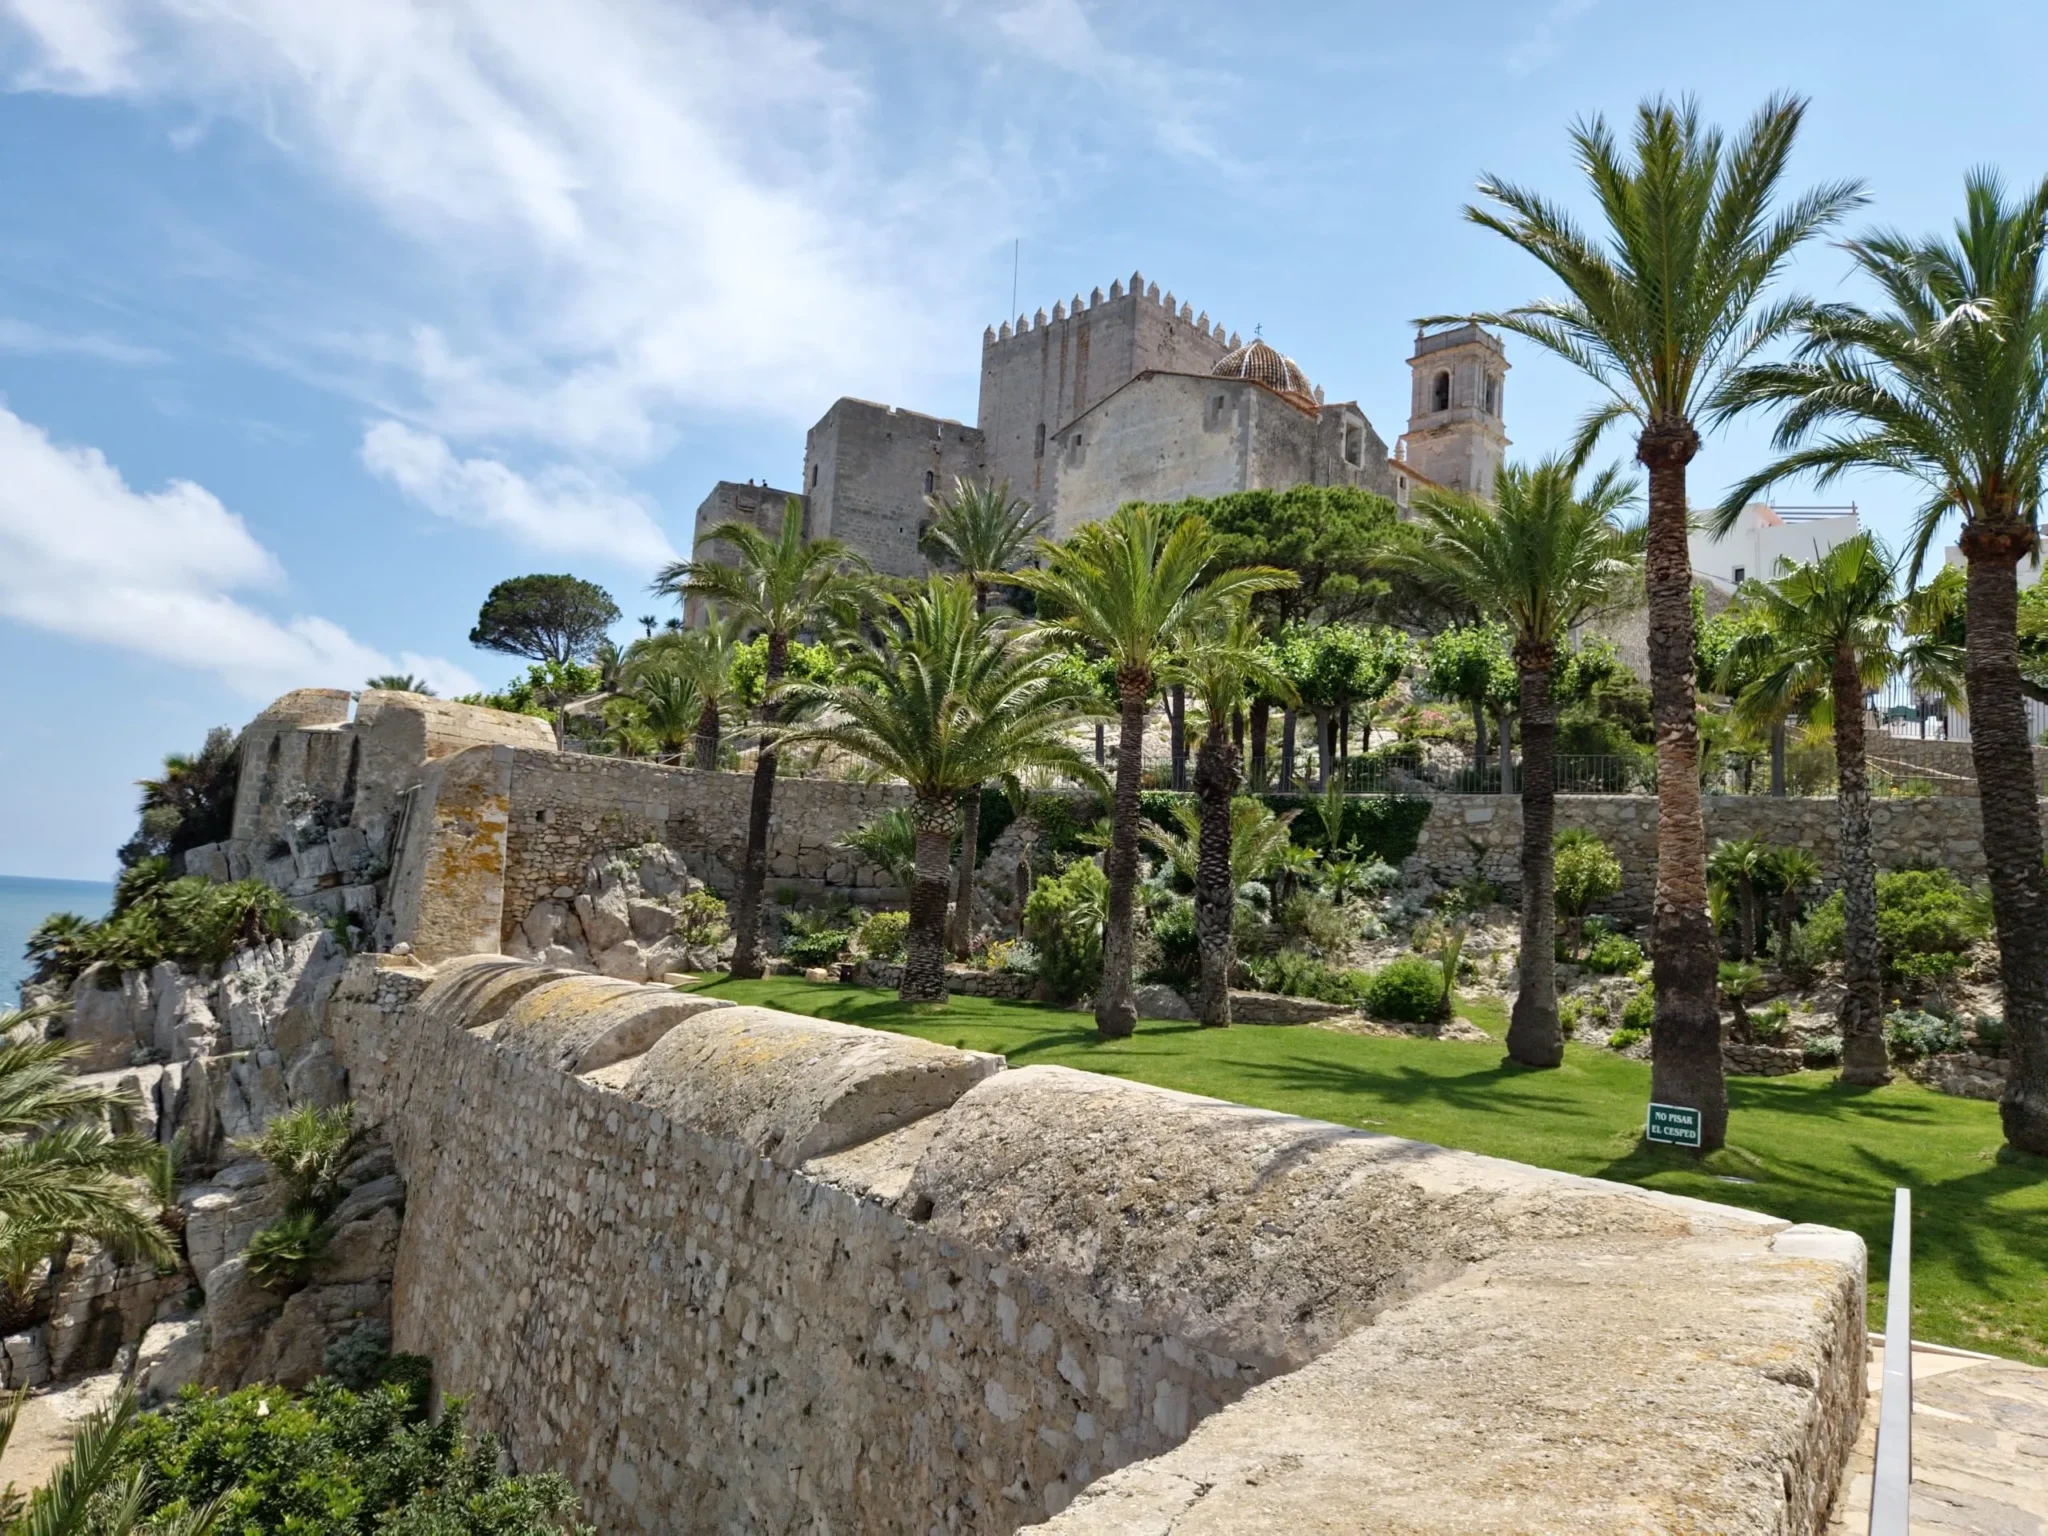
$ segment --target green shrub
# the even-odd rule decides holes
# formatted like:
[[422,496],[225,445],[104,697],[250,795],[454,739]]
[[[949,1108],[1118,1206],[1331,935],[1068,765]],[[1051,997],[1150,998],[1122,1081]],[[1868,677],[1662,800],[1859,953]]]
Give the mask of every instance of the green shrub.
[[1602,936],[1588,948],[1582,962],[1586,968],[1600,974],[1626,975],[1634,973],[1642,964],[1644,956],[1641,946],[1634,940],[1618,934],[1609,933]]
[[279,1175],[291,1207],[309,1209],[323,1217],[341,1197],[340,1179],[354,1152],[353,1103],[345,1103],[329,1110],[307,1105],[273,1118],[258,1137],[238,1139],[233,1143],[238,1149],[261,1157]]
[[1621,890],[1622,869],[1611,848],[1585,828],[1562,831],[1554,840],[1554,883],[1556,908],[1569,925],[1583,920],[1593,904]]
[[89,965],[105,961],[115,971],[146,969],[164,961],[193,966],[217,966],[242,947],[292,935],[302,918],[275,889],[255,879],[219,884],[199,876],[168,879],[169,859],[153,856],[124,871],[116,890],[115,908],[105,920],[93,923],[64,913],[47,920],[31,935],[26,952],[36,962],[38,979],[69,983]]
[[1561,1033],[1566,1040],[1575,1037],[1580,1026],[1584,1010],[1582,1000],[1572,997],[1563,997],[1558,1000],[1557,1008]]
[[574,1523],[578,1500],[559,1475],[511,1476],[499,1471],[499,1448],[491,1436],[468,1434],[462,1401],[452,1399],[438,1418],[428,1422],[425,1374],[416,1357],[393,1357],[385,1367],[394,1382],[358,1392],[324,1379],[296,1395],[263,1385],[216,1397],[193,1387],[160,1412],[138,1415],[119,1447],[121,1469],[147,1472],[141,1513],[163,1530],[218,1497],[224,1503],[216,1529],[246,1536],[289,1532],[341,1536],[592,1536],[592,1528]]
[[693,948],[715,948],[730,932],[726,903],[708,890],[697,890],[684,895],[678,904],[675,933],[686,946]]
[[1360,1006],[1364,1002],[1368,983],[1367,973],[1358,970],[1333,968],[1317,957],[1299,950],[1284,949],[1245,961],[1245,968],[1257,985],[1263,990],[1312,999],[1348,1007]]
[[1050,998],[1065,1004],[1092,993],[1099,983],[1102,959],[1102,930],[1108,895],[1107,877],[1091,860],[1077,859],[1059,875],[1040,878],[1033,886],[1025,904],[1024,927],[1039,952],[1039,977]]
[[1373,974],[1366,988],[1365,1005],[1372,1014],[1404,1022],[1429,1023],[1444,1015],[1445,974],[1437,962],[1421,956],[1404,956],[1391,962]]
[[1834,1064],[1840,1060],[1842,1045],[1841,1037],[1835,1034],[1807,1037],[1802,1044],[1802,1058],[1805,1065],[1810,1068],[1826,1067]]
[[1280,912],[1280,930],[1290,938],[1303,940],[1325,957],[1343,952],[1359,925],[1334,901],[1319,893],[1301,892],[1284,903]]
[[781,953],[784,958],[804,967],[820,967],[830,965],[843,953],[854,934],[853,928],[837,924],[828,925],[825,921],[798,921],[795,913],[781,942]]
[[1642,1035],[1647,1035],[1654,1018],[1655,1008],[1654,986],[1646,982],[1628,998],[1622,1009],[1621,1025],[1624,1030],[1636,1030]]
[[1197,983],[1201,972],[1201,958],[1194,903],[1186,898],[1173,898],[1151,916],[1151,934],[1159,955],[1156,964],[1148,967],[1143,979],[1183,989]]
[[258,1231],[245,1249],[249,1273],[264,1287],[276,1290],[295,1288],[305,1283],[312,1267],[324,1251],[329,1237],[319,1212],[309,1207],[296,1208]]
[[1611,1032],[1607,1042],[1608,1048],[1616,1052],[1624,1051],[1648,1038],[1649,1032],[1646,1026],[1624,1025]]
[[855,942],[862,952],[874,959],[886,961],[901,959],[906,954],[909,913],[902,910],[885,910],[871,913],[855,932]]
[[[1415,852],[1422,828],[1430,816],[1432,801],[1421,797],[1370,795],[1351,797],[1345,801],[1340,846],[1355,847],[1360,855],[1373,857],[1396,867]],[[1314,814],[1296,815],[1290,830],[1295,844],[1315,847],[1324,840],[1320,826]],[[1310,812],[1315,797],[1294,794],[1284,795],[1268,794],[1259,797],[1273,812]]]
[[1956,1020],[1921,1011],[1897,1010],[1887,1016],[1884,1025],[1884,1034],[1894,1059],[1910,1059],[1963,1050],[1966,1042],[1962,1024]]
[[[1953,977],[1967,966],[1967,950],[1990,933],[1990,915],[1984,898],[1947,871],[1910,869],[1885,872],[1877,876],[1877,921],[1880,957],[1888,980],[1940,981]],[[1844,895],[1838,890],[1812,909],[1805,923],[1794,929],[1818,955],[1840,959],[1845,949]]]
[[1805,921],[1794,927],[1794,947],[1804,944],[1816,959],[1833,960],[1843,958],[1845,942],[1845,911],[1843,894],[1837,890],[1825,900],[1812,907]]
[[1783,1038],[1789,1027],[1790,1005],[1784,998],[1772,1002],[1759,1012],[1751,1016],[1751,1028],[1757,1040],[1766,1044],[1774,1043]]
[[2001,1015],[1976,1015],[1973,1025],[1973,1033],[1978,1044],[1983,1048],[1995,1053],[2002,1050],[2007,1040],[2007,1028]]

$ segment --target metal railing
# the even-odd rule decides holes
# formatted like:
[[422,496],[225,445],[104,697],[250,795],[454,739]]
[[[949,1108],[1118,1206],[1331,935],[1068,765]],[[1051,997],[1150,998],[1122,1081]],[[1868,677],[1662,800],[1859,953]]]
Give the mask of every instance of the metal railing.
[[1889,1265],[1881,1393],[1870,1503],[1869,1536],[1908,1536],[1910,1521],[1910,1488],[1912,1477],[1911,1204],[1910,1189],[1895,1189],[1894,1221]]

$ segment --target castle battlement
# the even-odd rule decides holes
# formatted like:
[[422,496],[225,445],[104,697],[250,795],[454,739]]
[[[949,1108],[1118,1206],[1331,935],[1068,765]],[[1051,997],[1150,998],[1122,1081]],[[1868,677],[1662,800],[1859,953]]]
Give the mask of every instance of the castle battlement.
[[1069,304],[1056,301],[1049,316],[1043,307],[1031,315],[1020,313],[1012,323],[1009,319],[984,329],[983,346],[987,349],[1043,331],[1052,326],[1127,300],[1154,306],[1229,349],[1242,344],[1236,332],[1228,332],[1220,320],[1212,323],[1206,310],[1197,315],[1191,304],[1179,302],[1171,289],[1162,294],[1157,282],[1148,284],[1140,271],[1133,271],[1127,291],[1122,279],[1113,279],[1106,295],[1100,286],[1093,288],[1085,301],[1078,292]]

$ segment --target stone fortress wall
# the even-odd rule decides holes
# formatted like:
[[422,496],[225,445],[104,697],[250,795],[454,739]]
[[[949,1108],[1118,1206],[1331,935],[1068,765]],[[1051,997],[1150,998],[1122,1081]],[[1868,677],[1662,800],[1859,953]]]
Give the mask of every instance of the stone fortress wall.
[[521,1467],[561,1469],[605,1532],[1003,1532],[1036,1525],[1066,1533],[1194,1530],[1818,1532],[1856,1430],[1864,1391],[1863,1248],[1855,1236],[1046,1066],[1003,1071],[1001,1060],[911,1039],[487,957],[422,969],[408,959],[364,955],[353,962],[329,1018],[358,1105],[389,1132],[408,1196],[393,1295],[396,1346],[433,1354],[440,1391],[463,1394]]

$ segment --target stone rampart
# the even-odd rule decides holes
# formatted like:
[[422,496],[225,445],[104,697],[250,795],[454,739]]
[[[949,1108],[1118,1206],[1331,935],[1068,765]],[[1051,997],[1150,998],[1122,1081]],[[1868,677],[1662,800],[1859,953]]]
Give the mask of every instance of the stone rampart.
[[[1449,796],[1436,799],[1414,855],[1415,865],[1443,884],[1455,884],[1479,872],[1511,893],[1519,889],[1521,805],[1516,797]],[[1972,882],[1985,877],[1980,802],[1967,796],[1879,799],[1872,803],[1872,831],[1879,869],[1939,865]],[[1614,916],[1633,922],[1647,921],[1653,900],[1656,869],[1657,802],[1653,796],[1569,796],[1557,797],[1557,829],[1587,827],[1614,848],[1622,868],[1623,889],[1602,907]],[[1750,837],[1809,850],[1822,866],[1824,884],[1835,882],[1839,824],[1835,799],[1756,796],[1707,796],[1702,804],[1709,842]]]
[[434,1355],[440,1391],[463,1394],[521,1467],[564,1471],[605,1532],[1004,1532],[1049,1519],[1060,1533],[1209,1530],[1818,1532],[1864,1400],[1863,1248],[1854,1236],[1052,1067],[1002,1071],[1000,1059],[766,1010],[677,1008],[673,991],[549,974],[503,958],[454,961],[433,972],[369,955],[356,959],[328,1017],[362,1115],[389,1131],[409,1196],[393,1297],[396,1344]]

